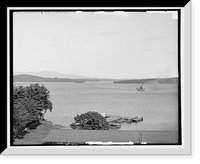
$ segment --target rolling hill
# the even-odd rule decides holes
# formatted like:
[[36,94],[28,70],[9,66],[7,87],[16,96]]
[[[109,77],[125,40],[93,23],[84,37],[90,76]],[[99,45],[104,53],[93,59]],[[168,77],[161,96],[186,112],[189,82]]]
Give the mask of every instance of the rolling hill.
[[22,75],[16,75],[13,77],[13,81],[16,82],[68,82],[83,83],[87,81],[85,80],[80,79],[76,79],[60,78],[54,78],[42,77],[30,75],[24,74],[20,74]]
[[18,75],[14,75],[13,77],[13,81],[16,82],[68,82],[83,83],[88,81],[93,82],[106,81],[113,81],[113,83],[130,84],[143,84],[141,83],[150,84],[178,84],[178,77],[168,78],[156,78],[140,79],[122,80],[111,79],[107,79],[89,78],[72,79],[68,78],[59,78],[55,77],[53,78],[47,77],[43,77],[31,75],[25,74],[22,74]]
[[54,71],[50,71],[44,70],[45,71],[33,72],[14,72],[14,75],[30,75],[42,77],[47,78],[53,78],[55,77],[60,78],[64,78],[75,79],[88,78],[88,77],[77,75],[71,74],[67,74],[59,73]]

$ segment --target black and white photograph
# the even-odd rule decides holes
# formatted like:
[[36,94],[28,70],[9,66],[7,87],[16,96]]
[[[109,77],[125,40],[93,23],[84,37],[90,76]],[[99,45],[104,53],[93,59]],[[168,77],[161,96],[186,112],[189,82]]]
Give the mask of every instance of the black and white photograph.
[[114,148],[133,147],[141,152],[145,147],[168,146],[177,147],[185,145],[184,128],[184,118],[186,114],[182,100],[184,71],[182,63],[182,54],[181,29],[182,21],[181,9],[173,8],[164,9],[146,8],[139,9],[133,8],[48,8],[35,8],[31,9],[17,8],[10,11],[10,43],[10,87],[10,104],[9,117],[10,135],[9,142],[11,147],[16,148],[36,147],[41,148],[66,147],[70,152],[70,148],[88,148],[92,147],[99,148]]

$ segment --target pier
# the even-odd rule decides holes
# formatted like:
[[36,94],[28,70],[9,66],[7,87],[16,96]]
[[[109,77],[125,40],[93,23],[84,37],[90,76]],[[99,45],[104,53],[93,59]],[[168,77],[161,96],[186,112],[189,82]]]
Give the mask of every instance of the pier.
[[121,124],[126,124],[135,123],[143,121],[143,117],[136,117],[138,116],[134,117],[127,117],[123,116],[111,115],[105,115],[106,121],[110,124],[111,128],[117,128],[117,129],[121,127]]

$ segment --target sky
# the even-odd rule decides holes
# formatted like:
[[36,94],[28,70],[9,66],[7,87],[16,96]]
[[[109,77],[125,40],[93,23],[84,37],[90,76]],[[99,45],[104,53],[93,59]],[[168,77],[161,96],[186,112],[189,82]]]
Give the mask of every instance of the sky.
[[149,78],[154,77],[158,78],[171,77],[178,77],[178,20],[176,11],[172,12],[14,12],[13,17],[13,64],[14,72],[27,72],[32,71],[36,72],[45,70],[54,71],[61,73],[80,75],[89,77],[106,78]]

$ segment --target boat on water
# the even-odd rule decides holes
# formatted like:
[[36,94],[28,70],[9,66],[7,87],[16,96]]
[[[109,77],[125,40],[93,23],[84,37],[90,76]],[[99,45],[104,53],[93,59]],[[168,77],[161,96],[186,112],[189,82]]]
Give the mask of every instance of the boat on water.
[[137,87],[137,91],[145,91],[145,88],[143,87],[143,83],[138,89]]
[[117,129],[121,128],[121,124],[112,122],[109,123],[111,129]]
[[112,126],[116,126],[120,127],[122,123],[123,124],[130,123],[136,122],[135,123],[143,121],[143,117],[136,117],[138,116],[134,117],[125,117],[112,115],[112,116],[109,117],[112,119],[107,118],[106,121]]

